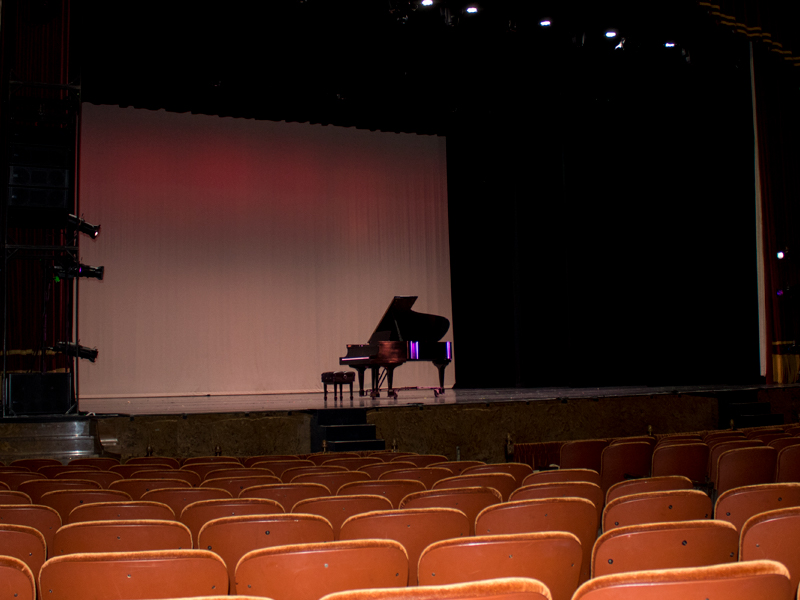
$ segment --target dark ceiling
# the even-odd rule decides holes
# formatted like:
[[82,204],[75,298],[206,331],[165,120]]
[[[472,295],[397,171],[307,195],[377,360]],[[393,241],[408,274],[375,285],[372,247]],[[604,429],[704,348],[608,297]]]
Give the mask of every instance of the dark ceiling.
[[[186,112],[332,124],[382,130],[445,134],[459,118],[476,113],[502,120],[545,102],[559,103],[578,94],[613,94],[614,78],[626,81],[644,71],[685,68],[702,36],[697,31],[712,24],[693,0],[634,2],[629,0],[587,1],[482,0],[475,15],[466,14],[464,0],[435,0],[430,8],[407,0],[279,0],[221,3],[144,1],[126,4],[92,0],[75,0],[73,23],[73,59],[80,63],[84,101]],[[620,35],[614,42],[602,37],[607,28],[616,28]],[[549,17],[554,25],[546,29],[538,24]],[[666,40],[676,41],[674,49],[663,48]],[[624,37],[622,52],[612,49]]]

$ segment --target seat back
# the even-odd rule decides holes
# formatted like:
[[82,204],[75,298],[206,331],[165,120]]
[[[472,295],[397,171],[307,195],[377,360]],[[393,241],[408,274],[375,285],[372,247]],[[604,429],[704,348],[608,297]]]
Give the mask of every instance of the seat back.
[[144,494],[151,490],[169,488],[181,487],[190,488],[191,484],[185,480],[166,478],[161,479],[151,478],[138,478],[136,479],[126,479],[113,482],[109,485],[109,490],[117,490],[125,492],[134,500],[140,500]]
[[67,523],[73,523],[107,520],[176,520],[175,512],[167,505],[159,502],[129,500],[125,501],[103,502],[78,505],[69,512]]
[[624,442],[610,445],[603,449],[601,456],[601,487],[606,493],[613,484],[632,478],[641,478],[649,476],[653,451],[653,447],[649,442],[640,441],[636,442]]
[[324,517],[331,524],[334,534],[334,539],[338,540],[341,526],[349,517],[368,512],[382,510],[389,510],[393,508],[390,501],[386,497],[375,495],[352,495],[348,496],[331,496],[301,500],[294,505],[292,512],[318,515]]
[[223,489],[229,492],[234,498],[238,497],[246,488],[262,485],[282,483],[279,477],[271,475],[247,475],[240,477],[231,476],[233,477],[213,478],[204,480],[200,486],[202,488],[208,487],[218,489]]
[[129,461],[128,463],[112,466],[109,471],[120,474],[125,478],[130,478],[133,473],[149,470],[163,470],[166,468],[164,464],[132,463]]
[[215,455],[213,456],[201,456],[185,458],[182,462],[182,466],[193,466],[198,464],[202,464],[204,465],[217,463],[234,464],[243,464],[236,457],[230,456],[219,456]]
[[715,481],[717,476],[718,460],[722,453],[732,449],[764,446],[765,444],[759,440],[746,439],[744,440],[730,440],[721,442],[710,447],[709,461],[708,466],[708,476],[711,481]]
[[464,474],[457,476],[450,477],[440,480],[434,484],[433,489],[450,489],[464,487],[490,487],[496,489],[501,495],[504,502],[507,501],[512,492],[518,487],[516,479],[512,475],[505,473],[479,473],[477,474]]
[[71,511],[76,507],[80,505],[96,502],[107,502],[131,500],[131,497],[123,491],[107,489],[68,489],[64,490],[58,490],[45,493],[40,500],[40,504],[51,507],[58,512],[62,523],[67,523]]
[[205,500],[233,498],[229,491],[213,488],[191,488],[179,487],[177,488],[165,488],[148,491],[142,495],[142,501],[150,501],[162,503],[168,505],[173,511],[177,519],[185,507],[194,502]]
[[82,479],[73,480],[67,479],[46,479],[42,480],[34,480],[20,483],[16,489],[25,493],[32,498],[32,502],[37,504],[41,503],[43,495],[49,492],[60,490],[102,489],[102,485],[94,481]]
[[502,502],[502,497],[496,489],[487,487],[467,487],[463,488],[439,489],[415,492],[406,496],[401,502],[399,508],[403,509],[412,508],[450,508],[459,510],[467,516],[471,536],[475,534],[475,521],[479,513],[489,506]]
[[320,600],[480,600],[552,600],[550,592],[542,582],[527,578],[500,578],[498,579],[438,586],[422,586],[410,588],[367,589],[338,592],[325,596]]
[[453,476],[450,470],[440,467],[411,467],[385,472],[377,478],[383,480],[401,479],[416,480],[422,482],[426,489],[430,490],[437,481]]
[[296,458],[295,459],[277,460],[270,459],[266,460],[256,461],[249,464],[248,467],[262,468],[266,468],[273,472],[274,475],[282,479],[282,475],[284,471],[290,468],[309,466],[316,466],[312,461]]
[[734,488],[751,485],[770,483],[775,482],[775,475],[777,459],[777,453],[774,448],[767,446],[748,447],[729,450],[721,454],[717,462],[717,473],[715,481],[715,488],[718,494]]
[[413,463],[403,462],[404,461],[390,462],[386,462],[380,461],[380,462],[363,466],[356,470],[369,474],[371,479],[379,479],[381,474],[388,472],[408,468],[417,468]]
[[198,547],[198,536],[204,525],[210,521],[224,517],[247,515],[259,515],[280,514],[284,513],[283,507],[276,501],[258,498],[227,498],[223,499],[202,500],[192,503],[185,507],[179,516],[179,520],[188,527],[191,532],[194,547]]
[[0,524],[22,525],[31,527],[39,531],[44,537],[47,547],[51,547],[56,532],[62,523],[60,516],[56,510],[48,506],[41,505],[21,504],[14,505],[0,505]]
[[340,540],[377,539],[390,539],[399,542],[406,550],[409,562],[408,585],[417,585],[417,568],[420,555],[425,548],[434,542],[449,538],[465,537],[469,535],[469,525],[466,515],[460,511],[447,508],[420,508],[369,512],[351,517],[345,521],[341,528]]
[[630,495],[657,491],[680,490],[688,490],[693,489],[693,483],[691,479],[681,476],[663,476],[621,481],[611,486],[607,491],[605,500],[606,504],[619,497]]
[[181,465],[178,459],[171,457],[165,457],[151,456],[149,457],[133,457],[128,459],[125,464],[130,465],[153,465],[166,466],[175,469],[179,469]]
[[600,487],[601,481],[599,471],[590,469],[580,468],[570,468],[568,469],[559,469],[535,472],[525,477],[522,484],[524,486],[542,483],[569,481],[583,481],[596,484]]
[[295,504],[302,499],[329,496],[331,491],[325,486],[320,484],[308,483],[287,484],[283,483],[280,484],[273,484],[261,485],[247,488],[241,492],[240,498],[262,498],[278,501],[283,507],[285,512],[290,512]]
[[696,567],[735,562],[738,556],[738,533],[730,523],[711,520],[699,520],[669,523],[650,523],[616,528],[601,535],[595,543],[592,554],[592,577],[615,574],[625,572],[658,569]]
[[121,464],[118,459],[109,457],[79,457],[70,460],[68,464],[70,465],[83,466],[97,467],[104,471],[109,469],[113,466]]
[[292,483],[316,483],[324,485],[330,490],[332,495],[336,495],[341,486],[351,482],[366,481],[370,480],[370,476],[367,473],[359,471],[340,471],[338,472],[318,473],[298,475],[292,479]]
[[495,463],[470,467],[463,470],[462,474],[504,473],[510,474],[515,478],[517,487],[521,486],[524,479],[533,472],[532,467],[525,463],[509,462],[511,463]]
[[53,479],[57,480],[76,479],[87,480],[95,482],[102,488],[107,489],[112,482],[123,479],[122,475],[108,470],[77,470],[73,471],[67,471],[56,474]]
[[327,460],[322,463],[323,466],[327,465],[330,466],[340,466],[344,467],[348,470],[353,471],[361,469],[362,467],[374,464],[383,464],[384,461],[376,457],[360,457],[356,458],[350,457],[348,458],[336,458]]
[[604,505],[604,495],[599,485],[583,481],[567,481],[563,482],[541,483],[523,486],[517,489],[510,496],[509,501],[565,497],[575,497],[587,499],[596,507],[598,522],[600,524]]
[[652,469],[651,473],[653,477],[668,476],[683,476],[698,484],[705,482],[709,457],[709,448],[707,444],[700,442],[658,446],[654,450],[652,460]]
[[0,489],[0,505],[9,504],[32,504],[31,498],[23,492],[8,490],[10,489]]
[[748,486],[732,489],[722,493],[718,497],[715,505],[714,518],[732,523],[740,533],[746,521],[753,516],[759,513],[785,508],[800,506],[800,483],[794,483],[788,482]]
[[800,445],[800,437],[788,437],[784,438],[780,438],[770,441],[767,445],[774,447],[778,451],[779,455],[779,462],[780,460],[780,451],[784,448],[791,446]]
[[[275,477],[275,473],[265,466],[255,467],[244,467],[243,465],[233,468],[228,467],[223,465],[221,468],[211,470],[205,473],[202,479],[204,481],[212,479],[229,478],[237,478],[249,476],[271,476]],[[280,478],[276,478],[278,479],[280,483]]]
[[47,480],[46,476],[42,474],[29,471],[12,471],[4,470],[0,472],[0,482],[7,484],[11,490],[17,490],[19,485],[28,481],[35,480]]
[[[13,557],[25,563],[32,572],[38,573],[47,556],[47,548],[45,538],[39,530],[29,526],[0,523],[0,554]],[[0,594],[0,598],[7,597]]]
[[796,445],[792,444],[780,449],[777,457],[776,482],[800,482],[800,445]]
[[127,552],[188,549],[192,549],[192,537],[188,527],[174,520],[104,520],[82,522],[64,525],[56,533],[53,544],[50,548],[48,554],[50,558],[61,555],[92,552]]
[[604,439],[592,439],[588,440],[578,440],[566,442],[561,446],[559,462],[560,469],[590,469],[599,473],[601,470],[601,459],[602,451],[609,445],[609,441]]
[[740,539],[740,561],[768,559],[782,563],[789,570],[792,590],[797,589],[800,584],[800,507],[792,507],[760,513],[748,519],[742,528]]
[[236,592],[255,594],[277,600],[317,600],[327,594],[339,591],[364,588],[386,588],[401,586],[408,579],[408,559],[402,545],[395,541],[370,539],[293,545],[254,550],[244,555],[236,568]]
[[292,467],[284,470],[280,478],[285,483],[290,483],[297,477],[303,475],[338,472],[348,472],[345,467],[337,466],[316,466]]
[[58,459],[50,458],[26,458],[22,459],[18,459],[11,462],[11,466],[25,467],[32,471],[36,471],[43,466],[57,466],[63,464]]
[[209,521],[201,528],[198,538],[198,547],[211,550],[219,555],[228,567],[231,581],[235,581],[235,568],[241,558],[250,551],[262,548],[294,544],[332,542],[334,539],[332,527],[323,517],[307,514],[272,514],[268,515],[249,515],[225,517]]
[[448,461],[448,457],[441,455],[434,455],[426,454],[424,455],[408,455],[401,457],[401,460],[405,462],[411,462],[417,467],[425,467],[434,464]]
[[547,586],[554,600],[570,600],[579,583],[582,557],[581,543],[575,535],[559,531],[490,536],[482,536],[444,540],[430,545],[423,552],[419,561],[419,585],[451,584],[504,577],[525,577],[539,580]]
[[30,568],[22,561],[11,556],[0,555],[0,597],[5,598],[12,598],[15,600],[36,600],[36,587],[35,578]]
[[380,495],[386,497],[392,504],[393,508],[398,508],[403,498],[412,493],[425,490],[425,486],[422,482],[415,480],[373,480],[371,481],[362,481],[349,483],[342,486],[339,490],[338,495],[360,495],[358,494]]
[[573,534],[580,540],[583,554],[580,581],[585,581],[590,575],[591,550],[597,534],[597,513],[595,505],[586,499],[567,497],[515,501],[491,506],[482,511],[476,519],[476,535],[494,535],[554,531],[565,531]]
[[773,561],[752,561],[702,567],[629,572],[595,578],[583,584],[576,592],[572,600],[685,600],[689,598],[723,598],[727,600],[793,600],[788,573],[784,566]]
[[205,462],[201,463],[193,463],[182,465],[182,469],[196,473],[203,481],[210,472],[225,469],[244,469],[244,466],[238,462]]
[[478,466],[486,464],[484,461],[464,460],[460,461],[444,461],[427,465],[430,467],[438,467],[448,469],[452,475],[459,475],[466,469],[474,466]]
[[85,600],[89,598],[102,598],[106,600],[120,600],[218,595],[229,588],[228,572],[223,561],[213,552],[189,549],[138,552],[70,554],[49,559],[43,566],[39,576],[40,588],[49,600]]
[[605,505],[602,520],[602,531],[606,532],[618,527],[650,523],[712,519],[712,504],[708,495],[703,492],[695,490],[667,490],[669,491],[650,492],[619,497]]
[[298,455],[261,455],[251,456],[243,460],[242,462],[245,467],[252,467],[259,462],[272,462],[285,461],[300,460]]
[[199,486],[202,480],[200,475],[188,469],[165,469],[159,470],[150,470],[138,471],[130,475],[129,479],[178,479],[186,482],[193,487]]
[[359,454],[354,452],[329,452],[325,453],[318,453],[309,455],[307,459],[316,465],[322,465],[322,464],[335,459],[346,458],[359,458]]

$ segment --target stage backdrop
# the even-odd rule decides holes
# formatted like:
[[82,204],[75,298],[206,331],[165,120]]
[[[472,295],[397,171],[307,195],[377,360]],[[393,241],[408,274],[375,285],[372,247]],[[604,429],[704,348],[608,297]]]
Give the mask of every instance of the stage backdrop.
[[[337,362],[349,343],[365,343],[394,295],[419,295],[415,310],[451,318],[445,138],[376,132],[328,126],[236,119],[85,104],[83,108],[79,208],[89,222],[102,224],[98,239],[81,238],[82,262],[105,267],[105,280],[81,280],[79,292],[79,343],[99,349],[97,363],[80,363],[80,397],[96,397],[253,393],[321,390],[320,372],[342,369]],[[408,364],[395,371],[395,386],[436,385],[438,371],[429,363]],[[450,365],[446,385],[453,385],[454,368]]]

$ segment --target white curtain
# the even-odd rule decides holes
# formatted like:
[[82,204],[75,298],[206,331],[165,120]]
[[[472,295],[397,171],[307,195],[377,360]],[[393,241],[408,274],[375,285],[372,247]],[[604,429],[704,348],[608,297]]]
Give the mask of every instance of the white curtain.
[[[97,240],[81,239],[82,262],[105,267],[105,280],[81,280],[79,290],[79,343],[99,349],[97,363],[80,362],[80,396],[85,398],[321,391],[320,372],[345,369],[337,364],[348,343],[365,343],[394,295],[419,295],[413,310],[451,317],[445,138],[377,132],[328,126],[214,117],[85,104],[83,108],[80,180],[80,209],[87,220],[103,227]],[[395,386],[436,385],[439,376],[431,363],[406,364],[395,372]],[[450,365],[446,385],[452,385],[454,368]]]

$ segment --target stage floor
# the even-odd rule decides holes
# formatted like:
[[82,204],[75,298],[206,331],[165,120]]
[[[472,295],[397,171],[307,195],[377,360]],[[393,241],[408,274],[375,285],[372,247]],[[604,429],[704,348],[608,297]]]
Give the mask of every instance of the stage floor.
[[384,390],[379,398],[359,397],[356,389],[352,401],[346,387],[344,400],[335,400],[330,387],[327,402],[321,393],[184,396],[156,397],[124,397],[80,399],[79,412],[94,415],[152,415],[274,412],[318,410],[345,408],[373,408],[439,405],[458,405],[540,401],[553,400],[659,395],[723,393],[738,391],[799,386],[795,384],[791,386],[742,385],[738,386],[711,385],[705,386],[636,386],[576,388],[562,387],[518,389],[448,389],[437,397],[432,389],[399,389],[397,398],[389,398]]

